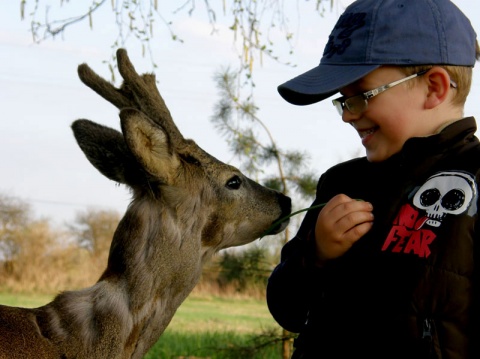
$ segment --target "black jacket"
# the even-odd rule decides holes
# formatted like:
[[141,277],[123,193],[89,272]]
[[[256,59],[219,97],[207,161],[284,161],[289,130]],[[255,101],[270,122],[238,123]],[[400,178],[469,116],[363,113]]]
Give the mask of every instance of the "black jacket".
[[296,236],[283,247],[280,263],[272,273],[267,286],[267,302],[272,315],[280,325],[289,331],[300,334],[296,340],[294,358],[353,358],[412,359],[421,358],[456,359],[478,359],[480,342],[479,297],[479,259],[478,183],[480,172],[480,144],[475,135],[476,127],[474,118],[466,118],[452,124],[436,135],[408,140],[401,152],[380,163],[369,163],[366,158],[359,158],[331,167],[319,180],[316,199],[312,205],[326,202],[336,194],[343,193],[353,198],[366,200],[373,204],[374,224],[371,230],[340,258],[330,261],[323,268],[316,268],[312,261],[313,243],[307,238],[314,228],[319,209],[308,211]]

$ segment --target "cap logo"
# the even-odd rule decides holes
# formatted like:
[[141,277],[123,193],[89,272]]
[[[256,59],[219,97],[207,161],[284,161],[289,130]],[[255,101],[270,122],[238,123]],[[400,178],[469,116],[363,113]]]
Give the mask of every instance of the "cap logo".
[[[342,55],[345,51],[351,44],[352,40],[350,38],[353,32],[357,30],[365,25],[365,19],[367,14],[363,12],[361,13],[350,13],[342,15],[335,26],[330,36],[327,44],[324,51],[323,56],[327,58],[331,57],[335,54]],[[336,36],[334,35],[336,32]]]

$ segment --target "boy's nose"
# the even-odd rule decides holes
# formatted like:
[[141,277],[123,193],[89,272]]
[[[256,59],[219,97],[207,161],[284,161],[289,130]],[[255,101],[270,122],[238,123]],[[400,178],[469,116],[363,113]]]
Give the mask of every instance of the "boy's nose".
[[343,111],[342,118],[343,122],[348,123],[354,122],[354,121],[358,120],[361,114],[354,114],[351,112],[346,108],[344,108]]

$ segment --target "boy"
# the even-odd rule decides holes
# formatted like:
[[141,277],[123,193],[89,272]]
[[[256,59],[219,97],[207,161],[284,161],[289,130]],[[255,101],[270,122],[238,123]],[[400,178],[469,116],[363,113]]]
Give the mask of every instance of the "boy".
[[296,105],[305,105],[320,101],[338,92],[342,95],[333,101],[343,120],[356,129],[366,150],[366,156],[334,166],[320,177],[313,205],[326,204],[308,212],[296,236],[284,246],[280,262],[271,275],[267,289],[267,302],[272,315],[283,328],[299,335],[295,341],[293,358],[476,359],[480,358],[480,221],[478,215],[478,185],[480,173],[480,142],[475,136],[476,126],[474,117],[463,118],[463,107],[470,88],[473,66],[480,56],[475,32],[466,16],[449,0],[358,0],[348,7],[332,31],[319,66],[279,86],[279,92],[284,99]]

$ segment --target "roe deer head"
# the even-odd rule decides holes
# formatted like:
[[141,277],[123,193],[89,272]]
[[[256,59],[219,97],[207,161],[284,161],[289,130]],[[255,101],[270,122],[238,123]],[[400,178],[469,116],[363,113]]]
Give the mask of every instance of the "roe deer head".
[[[117,53],[119,71],[124,79],[123,85],[118,89],[97,75],[85,64],[79,66],[79,76],[84,83],[120,109],[121,132],[84,120],[76,120],[72,126],[76,140],[90,162],[106,177],[129,186],[132,191],[132,200],[113,237],[107,267],[96,284],[83,290],[62,292],[51,302],[42,307],[30,309],[0,306],[0,358],[86,358],[90,359],[141,358],[161,336],[177,309],[198,282],[203,264],[218,250],[251,242],[262,235],[273,223],[289,214],[291,209],[290,199],[278,192],[266,188],[247,178],[236,168],[221,162],[202,150],[192,140],[184,139],[172,119],[157,89],[154,76],[150,74],[138,75],[130,62],[125,50],[120,49]],[[270,233],[278,233],[286,227],[286,221]]]

